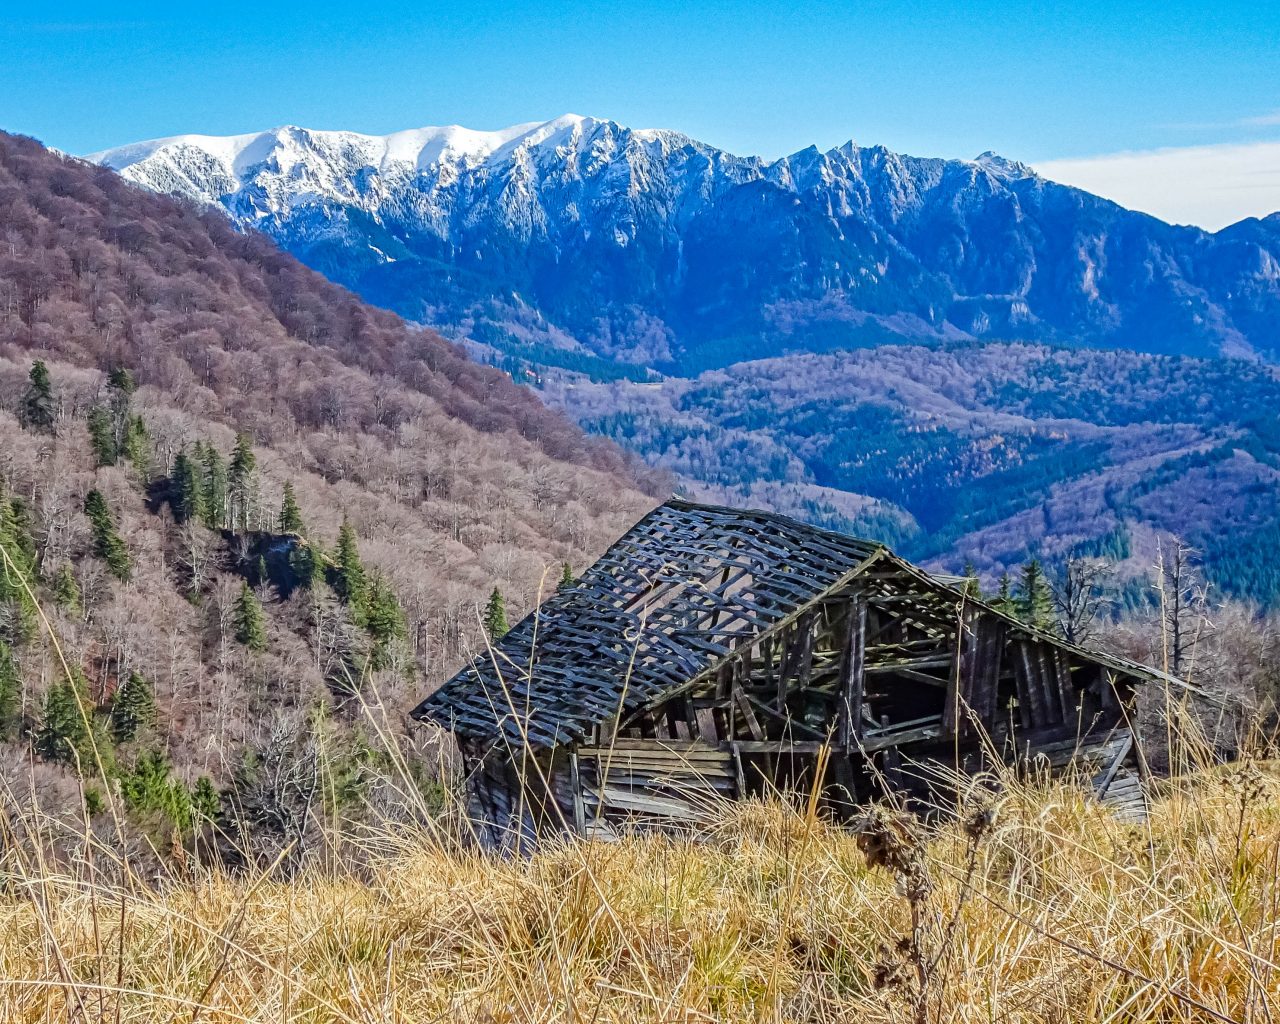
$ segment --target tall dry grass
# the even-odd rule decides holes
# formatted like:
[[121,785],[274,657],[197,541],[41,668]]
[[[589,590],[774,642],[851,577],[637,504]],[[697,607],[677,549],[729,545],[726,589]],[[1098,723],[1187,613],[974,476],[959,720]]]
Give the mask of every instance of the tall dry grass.
[[503,860],[465,851],[439,832],[367,834],[359,868],[328,863],[281,881],[269,866],[243,876],[190,868],[189,876],[144,882],[116,869],[109,839],[82,841],[76,858],[54,862],[30,839],[5,851],[0,909],[0,1020],[351,1022],[714,1021],[1272,1021],[1280,1006],[1277,935],[1280,889],[1280,775],[1268,765],[1245,764],[1189,776],[1153,802],[1145,825],[1122,824],[1073,785],[1006,782],[1001,796],[977,795],[965,813],[928,835],[887,810],[859,831],[839,830],[781,803],[727,806],[696,836],[630,835],[615,843],[572,842],[546,848],[528,860]]

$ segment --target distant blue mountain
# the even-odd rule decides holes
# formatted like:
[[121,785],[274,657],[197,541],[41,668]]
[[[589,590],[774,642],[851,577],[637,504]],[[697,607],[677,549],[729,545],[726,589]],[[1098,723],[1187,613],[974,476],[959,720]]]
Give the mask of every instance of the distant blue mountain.
[[1175,226],[1038,176],[1026,166],[987,152],[973,161],[916,158],[851,143],[825,153],[812,148],[776,161],[734,156],[669,130],[632,130],[612,122],[568,115],[493,133],[432,127],[380,137],[290,128],[237,137],[184,136],[127,146],[92,156],[147,187],[218,205],[239,223],[265,231],[314,268],[413,320],[463,327],[475,336],[501,325],[504,336],[642,364],[697,369],[788,351],[826,351],[900,339],[1020,338],[1180,354],[1280,358],[1280,214],[1214,232]]

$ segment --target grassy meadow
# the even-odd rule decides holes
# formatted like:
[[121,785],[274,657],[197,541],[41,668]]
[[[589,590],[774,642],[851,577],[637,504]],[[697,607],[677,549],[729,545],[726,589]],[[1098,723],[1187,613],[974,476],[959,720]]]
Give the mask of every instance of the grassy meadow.
[[232,874],[172,855],[163,877],[137,875],[100,828],[71,843],[28,807],[18,843],[12,807],[0,868],[0,1020],[16,1023],[70,1020],[136,1022],[506,1022],[880,1021],[1272,1021],[1280,1008],[1280,775],[1265,761],[1197,771],[1162,785],[1144,824],[1123,824],[1074,785],[1005,779],[974,784],[960,814],[934,828],[877,807],[852,830],[827,826],[807,808],[757,802],[725,807],[695,836],[629,835],[616,842],[568,842],[519,860],[470,853],[447,823],[347,834],[287,878],[276,861]]

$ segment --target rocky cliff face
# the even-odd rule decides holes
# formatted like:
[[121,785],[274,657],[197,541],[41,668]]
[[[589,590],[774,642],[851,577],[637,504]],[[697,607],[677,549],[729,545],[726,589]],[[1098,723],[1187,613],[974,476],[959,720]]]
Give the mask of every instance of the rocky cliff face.
[[609,121],[570,116],[490,133],[433,127],[378,137],[290,128],[231,138],[185,136],[122,147],[92,157],[144,186],[220,206],[239,224],[261,228],[306,262],[372,300],[415,319],[438,323],[528,323],[556,344],[643,363],[726,364],[746,349],[755,355],[849,347],[896,338],[1019,337],[1197,355],[1280,356],[1280,217],[1246,221],[1216,233],[1174,226],[1038,176],[1027,167],[987,152],[972,162],[922,159],[850,144],[824,153],[812,148],[773,162],[731,155],[669,130],[633,130]]

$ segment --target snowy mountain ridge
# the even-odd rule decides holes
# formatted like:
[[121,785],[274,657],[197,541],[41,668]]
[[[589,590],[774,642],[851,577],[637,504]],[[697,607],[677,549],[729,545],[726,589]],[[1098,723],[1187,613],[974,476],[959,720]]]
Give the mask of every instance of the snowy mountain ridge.
[[304,261],[371,300],[415,319],[447,327],[485,321],[518,338],[540,338],[617,359],[659,364],[694,356],[698,366],[740,357],[744,338],[753,354],[852,347],[893,339],[1016,338],[1118,346],[1150,351],[1276,358],[1280,317],[1280,221],[1252,219],[1215,234],[1170,225],[1036,175],[1028,166],[987,151],[972,161],[912,157],[851,142],[824,152],[812,147],[776,160],[730,154],[672,130],[628,128],[609,120],[566,115],[485,133],[455,126],[416,129],[379,136],[288,127],[237,137],[185,135],[106,150],[91,157],[140,185],[222,208],[238,223],[263,230]]

